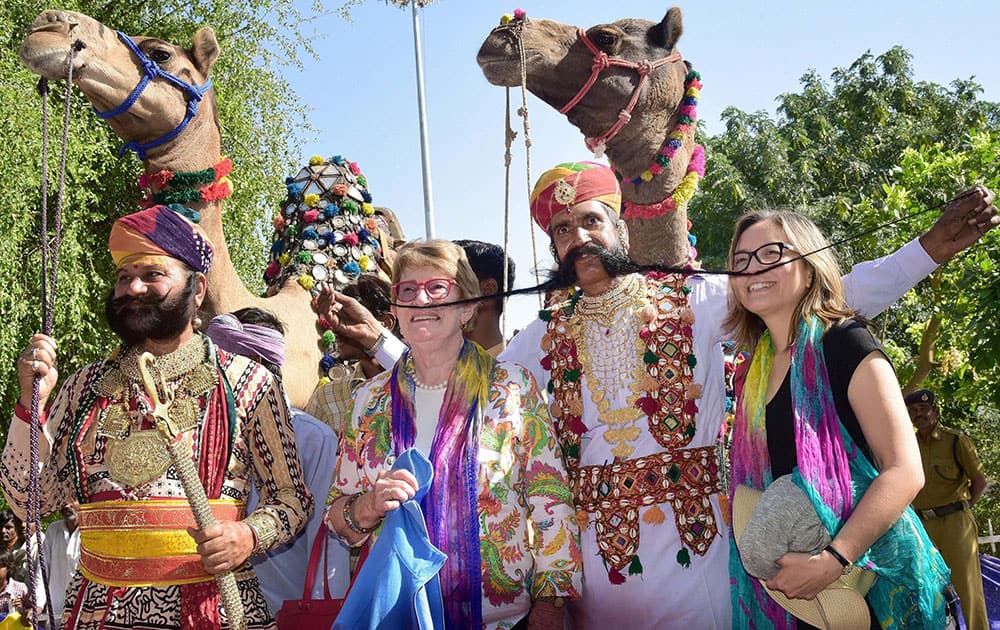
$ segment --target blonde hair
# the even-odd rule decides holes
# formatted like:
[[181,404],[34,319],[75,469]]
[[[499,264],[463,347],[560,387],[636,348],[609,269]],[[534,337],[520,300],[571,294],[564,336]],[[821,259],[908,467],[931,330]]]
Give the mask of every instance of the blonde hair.
[[[802,261],[811,271],[812,279],[796,310],[790,329],[788,343],[792,343],[803,319],[811,314],[821,318],[827,328],[836,323],[855,316],[856,312],[847,305],[841,271],[835,255],[826,238],[812,221],[803,215],[788,210],[776,209],[764,209],[746,213],[737,220],[727,258],[728,264],[732,269],[734,253],[740,238],[746,230],[757,223],[770,222],[781,228],[788,243],[797,254],[803,255]],[[729,313],[724,323],[726,329],[731,331],[739,346],[746,350],[753,350],[766,327],[762,319],[742,306],[736,298],[733,283],[734,276],[730,276]]]
[[397,250],[392,269],[392,283],[398,282],[404,270],[419,267],[431,267],[441,271],[443,275],[454,279],[461,293],[459,300],[480,297],[479,282],[468,261],[465,250],[451,241],[440,239],[410,241]]

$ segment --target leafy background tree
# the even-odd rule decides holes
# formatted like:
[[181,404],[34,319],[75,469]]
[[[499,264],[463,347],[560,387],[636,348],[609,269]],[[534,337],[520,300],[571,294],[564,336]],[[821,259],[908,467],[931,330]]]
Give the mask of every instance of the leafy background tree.
[[[980,100],[981,87],[972,80],[958,80],[947,86],[915,80],[908,52],[898,46],[880,55],[864,54],[848,67],[835,69],[828,80],[811,70],[801,78],[801,91],[778,96],[777,116],[728,108],[724,113],[725,132],[704,139],[709,157],[706,179],[690,207],[695,231],[708,246],[700,251],[707,266],[723,266],[734,220],[744,212],[761,207],[788,207],[806,212],[834,241],[868,231],[874,231],[836,247],[843,267],[889,253],[931,226],[939,211],[933,209],[975,182],[1000,190],[1000,104]],[[948,263],[874,322],[903,384],[909,389],[928,387],[938,392],[944,423],[966,430],[975,442],[990,478],[997,479],[1000,471],[1000,335],[1000,257],[993,232],[978,245]],[[989,517],[1000,525],[999,493],[989,492],[975,509],[982,523]],[[914,215],[889,228],[878,226]]]

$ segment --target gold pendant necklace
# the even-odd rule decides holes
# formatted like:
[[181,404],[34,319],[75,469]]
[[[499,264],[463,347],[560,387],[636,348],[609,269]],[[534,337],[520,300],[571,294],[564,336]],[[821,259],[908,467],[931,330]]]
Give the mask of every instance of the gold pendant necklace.
[[[98,395],[109,399],[109,404],[101,413],[97,425],[97,437],[106,438],[105,462],[112,478],[131,488],[159,478],[169,467],[170,459],[157,430],[139,430],[144,412],[132,410],[132,401],[136,400],[136,407],[145,402],[139,385],[141,378],[138,367],[138,351],[131,347],[110,371],[94,385]],[[198,400],[215,388],[218,376],[207,350],[208,346],[202,336],[198,334],[175,351],[156,358],[156,368],[163,375],[168,387],[173,387],[172,402],[168,411],[172,424],[180,431],[188,431],[200,425],[202,415]]]
[[[641,429],[635,424],[644,414],[635,404],[642,392],[639,386],[645,375],[644,365],[635,359],[642,356],[644,344],[639,335],[640,322],[637,314],[648,304],[645,285],[640,276],[630,275],[624,277],[610,292],[591,298],[583,297],[577,305],[576,318],[571,322],[570,331],[576,343],[578,358],[587,378],[592,400],[597,407],[599,420],[608,426],[603,436],[608,443],[613,445],[612,452],[617,458],[628,459],[636,449],[629,444],[640,437]],[[607,386],[614,387],[613,391],[630,390],[626,407],[611,409]]]

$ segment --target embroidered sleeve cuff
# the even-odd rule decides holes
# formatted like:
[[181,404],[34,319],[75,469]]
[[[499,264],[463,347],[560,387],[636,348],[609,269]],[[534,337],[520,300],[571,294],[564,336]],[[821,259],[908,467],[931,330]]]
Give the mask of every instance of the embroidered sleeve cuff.
[[556,598],[562,598],[575,600],[581,597],[579,589],[580,583],[580,575],[578,571],[564,570],[556,570],[554,571],[544,571],[535,573],[532,585],[531,592],[533,599]]
[[[30,410],[26,408],[17,402],[14,409],[14,415],[19,419],[25,423],[30,423],[31,415]],[[46,409],[39,409],[39,419],[42,427],[46,424],[48,414]]]

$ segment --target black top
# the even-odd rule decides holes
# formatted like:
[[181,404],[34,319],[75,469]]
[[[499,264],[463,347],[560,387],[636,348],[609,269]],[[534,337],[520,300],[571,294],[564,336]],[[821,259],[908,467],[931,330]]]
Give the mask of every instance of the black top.
[[[886,354],[864,323],[856,320],[849,320],[828,329],[823,338],[824,356],[835,405],[840,420],[857,445],[868,457],[871,462],[876,464],[848,398],[848,388],[851,378],[861,361],[873,351]],[[781,476],[790,473],[797,464],[797,454],[793,426],[790,375],[789,371],[773,398],[766,405],[765,418],[768,450],[770,458],[772,478],[776,479]]]

